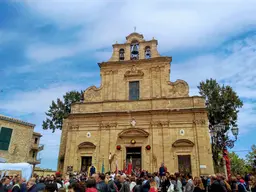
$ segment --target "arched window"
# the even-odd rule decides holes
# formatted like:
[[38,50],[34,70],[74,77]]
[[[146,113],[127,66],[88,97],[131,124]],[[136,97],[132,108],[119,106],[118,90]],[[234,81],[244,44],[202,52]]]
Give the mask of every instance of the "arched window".
[[125,53],[124,49],[120,49],[119,52],[119,60],[124,60],[125,56],[124,58],[124,53]]
[[145,48],[145,59],[150,59],[151,57],[151,51],[149,46],[148,46],[146,47]]
[[139,45],[138,41],[133,41],[131,44],[131,60],[138,60],[139,58]]

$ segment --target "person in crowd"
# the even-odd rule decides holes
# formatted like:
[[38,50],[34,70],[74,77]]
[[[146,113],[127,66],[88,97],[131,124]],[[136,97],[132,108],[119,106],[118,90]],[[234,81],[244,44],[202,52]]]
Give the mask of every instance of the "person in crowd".
[[205,190],[202,180],[200,177],[195,177],[194,180],[194,191],[192,192],[204,192]]
[[219,180],[219,179],[216,175],[212,175],[211,178],[211,183],[210,187],[209,192],[218,192],[216,191],[221,192],[226,192],[226,191],[223,187]]
[[186,178],[187,180],[187,182],[184,188],[184,192],[193,192],[194,191],[194,187],[193,178],[191,174],[187,174]]
[[133,187],[133,192],[141,192],[142,188],[142,180],[143,179],[139,178],[136,180],[136,184],[134,188]]
[[46,184],[45,189],[46,190],[49,192],[53,192],[58,191],[58,187],[56,182],[54,176],[53,176],[49,177],[50,178],[46,181],[45,186]]
[[154,180],[156,183],[157,189],[161,188],[160,187],[160,178],[158,177],[158,173],[155,172],[153,175]]
[[34,178],[32,178],[28,181],[27,186],[27,192],[38,192],[38,190],[36,184],[36,179]]
[[249,183],[249,191],[252,192],[256,192],[256,181],[255,177],[251,175],[249,178],[248,185]]
[[2,182],[4,192],[7,192],[12,189],[12,186],[10,177],[5,177],[3,180],[3,184]]
[[21,192],[21,188],[22,180],[20,177],[15,177],[14,183],[12,184],[14,184],[11,191],[14,192]]
[[90,176],[91,176],[96,173],[96,169],[93,164],[90,169]]
[[150,182],[150,188],[149,192],[158,192],[157,186],[155,181],[153,180],[155,179],[151,179]]
[[181,180],[180,173],[178,173],[176,172],[175,174],[177,186],[176,189],[177,192],[182,192],[183,190],[183,188]]
[[162,175],[160,184],[161,192],[167,192],[167,188],[169,187],[169,181],[166,176],[163,176]]
[[166,174],[165,170],[166,172],[165,168],[164,163],[162,163],[159,169],[159,173],[160,177],[166,176],[164,175]]
[[93,174],[93,178],[95,179],[96,183],[96,187],[98,191],[99,192],[108,192],[108,187],[106,183],[105,182],[105,175],[103,174]]
[[150,179],[148,175],[146,173],[144,176],[144,179],[142,183],[142,192],[148,192],[150,189],[150,183],[149,179]]
[[92,177],[91,177],[87,180],[86,184],[86,188],[85,192],[98,192],[96,186],[96,180]]
[[132,192],[134,187],[136,186],[136,181],[135,183],[136,179],[135,176],[131,176],[130,181],[130,192]]
[[230,184],[231,190],[233,192],[238,192],[238,188],[237,179],[235,176],[231,176]]
[[130,192],[130,188],[129,184],[126,179],[126,175],[121,175],[120,177],[120,181],[122,185],[121,190],[120,188],[120,192]]

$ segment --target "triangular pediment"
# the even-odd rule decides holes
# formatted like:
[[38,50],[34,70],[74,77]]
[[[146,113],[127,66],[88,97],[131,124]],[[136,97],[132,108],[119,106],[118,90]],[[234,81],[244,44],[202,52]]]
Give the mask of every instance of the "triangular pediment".
[[120,132],[118,135],[120,138],[129,137],[148,137],[149,135],[150,134],[146,131],[142,129],[134,128],[128,128],[130,129],[126,129]]
[[193,147],[194,145],[195,144],[191,141],[187,139],[178,139],[180,140],[176,140],[172,145],[174,147]]

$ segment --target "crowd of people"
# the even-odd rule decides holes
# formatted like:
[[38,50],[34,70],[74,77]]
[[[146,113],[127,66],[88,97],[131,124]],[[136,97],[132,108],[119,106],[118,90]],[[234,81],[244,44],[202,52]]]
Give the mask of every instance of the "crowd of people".
[[121,172],[115,173],[95,173],[87,175],[87,173],[71,174],[62,179],[60,173],[46,177],[35,175],[27,182],[18,175],[9,176],[5,176],[1,179],[0,186],[0,192],[44,192],[42,191],[55,192],[59,191],[68,192],[256,192],[256,180],[254,176],[248,174],[242,177],[240,175],[234,176],[227,180],[223,174],[218,174],[209,176],[193,177],[189,174],[184,175],[179,173],[172,174],[163,172],[160,167],[160,171],[153,174],[143,171],[138,175],[135,174],[127,175]]

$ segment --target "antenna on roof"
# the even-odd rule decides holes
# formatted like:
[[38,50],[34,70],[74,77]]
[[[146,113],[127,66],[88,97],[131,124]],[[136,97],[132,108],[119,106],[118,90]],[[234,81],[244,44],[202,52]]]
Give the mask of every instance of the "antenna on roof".
[[136,25],[134,28],[134,32],[136,32]]

